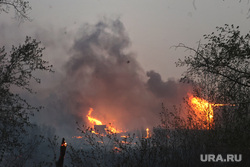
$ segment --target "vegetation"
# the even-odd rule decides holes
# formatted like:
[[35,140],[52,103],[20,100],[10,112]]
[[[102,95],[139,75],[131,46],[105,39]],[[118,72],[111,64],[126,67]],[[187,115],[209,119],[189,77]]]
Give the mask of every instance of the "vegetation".
[[215,102],[221,104],[226,104],[232,107],[223,107],[221,118],[224,118],[222,124],[224,129],[234,129],[234,132],[245,134],[246,130],[250,128],[249,125],[250,90],[250,34],[242,35],[240,33],[239,27],[230,26],[226,24],[224,27],[217,27],[218,34],[214,33],[214,32],[208,35],[204,35],[204,39],[208,41],[204,44],[199,44],[197,49],[190,48],[184,45],[180,45],[177,47],[183,47],[195,53],[177,62],[177,66],[187,66],[188,68],[181,81],[192,81],[199,87],[195,89],[197,94],[197,95],[209,100],[211,102]]
[[13,47],[9,55],[6,53],[4,47],[1,48],[0,55],[0,90],[1,94],[0,101],[0,109],[1,113],[0,120],[1,118],[0,125],[1,132],[0,135],[1,141],[0,145],[1,157],[3,157],[3,154],[7,151],[11,151],[12,149],[22,145],[19,139],[20,134],[25,133],[26,126],[30,126],[29,117],[35,111],[39,111],[40,107],[33,107],[24,99],[18,94],[12,91],[19,88],[24,89],[31,93],[33,92],[30,88],[30,82],[33,78],[37,83],[40,83],[40,79],[32,75],[35,71],[40,70],[51,71],[51,65],[47,65],[49,62],[42,60],[42,53],[43,48],[39,47],[40,43],[35,40],[31,40],[31,38],[27,37],[24,44],[17,47]]
[[218,152],[219,150],[227,152],[244,152],[247,156],[249,153],[249,142],[250,136],[249,132],[250,128],[250,81],[250,34],[242,35],[241,34],[238,26],[224,24],[226,25],[223,27],[217,27],[217,32],[208,35],[204,35],[205,44],[199,43],[197,50],[181,44],[176,47],[181,47],[191,51],[192,55],[185,57],[185,59],[177,61],[177,66],[187,66],[188,68],[183,76],[182,81],[186,82],[186,81],[194,83],[195,86],[194,91],[197,96],[207,99],[210,103],[224,104],[224,106],[219,107],[215,107],[214,122],[216,123],[209,133],[211,133],[210,138],[210,143],[204,144],[212,152]]
[[[160,115],[161,121],[159,126],[154,128],[150,137],[136,133],[122,137],[117,134],[109,133],[105,135],[92,133],[92,129],[83,126],[78,128],[83,138],[75,140],[75,143],[70,144],[66,154],[68,158],[66,164],[68,166],[157,166],[199,166],[203,165],[228,166],[228,164],[200,164],[200,153],[218,153],[225,154],[229,153],[242,154],[246,157],[249,156],[250,124],[249,108],[250,104],[250,34],[241,35],[239,28],[232,25],[226,25],[222,27],[217,27],[217,32],[204,36],[205,42],[199,44],[197,50],[181,44],[176,47],[189,50],[192,54],[184,59],[177,62],[177,66],[185,66],[189,67],[182,77],[182,82],[191,82],[194,86],[194,95],[205,99],[212,103],[224,104],[224,106],[214,108],[214,122],[206,129],[200,128],[204,121],[196,119],[197,115],[186,98],[185,103],[178,107],[168,108],[163,107]],[[40,84],[40,79],[35,76],[34,71],[52,71],[52,67],[43,58],[42,53],[44,49],[39,42],[27,37],[24,43],[17,47],[13,46],[10,53],[5,52],[5,47],[0,48],[0,140],[0,165],[5,166],[54,166],[56,162],[57,149],[59,149],[58,138],[52,129],[45,127],[39,127],[30,123],[29,119],[32,114],[42,108],[32,106],[16,92],[20,89],[33,93],[29,83],[34,81]],[[11,6],[15,11],[16,17],[22,19],[29,19],[27,15],[30,8],[28,1],[18,0],[0,0],[0,12],[9,13]],[[248,159],[243,159],[242,165],[250,163]]]
[[15,13],[15,17],[19,20],[22,21],[26,20],[30,20],[29,15],[28,17],[28,13],[31,9],[31,6],[29,5],[29,1],[19,0],[0,0],[0,13],[2,12],[9,13],[11,8],[13,8]]
[[206,40],[206,44],[199,44],[197,49],[193,49],[182,44],[176,47],[183,47],[195,53],[187,57],[183,60],[179,60],[177,63],[177,66],[187,66],[188,68],[183,77],[181,81],[194,81],[200,86],[205,88],[207,96],[212,97],[215,101],[226,104],[226,103],[239,104],[250,103],[250,44],[249,42],[250,38],[250,34],[242,35],[240,33],[239,27],[230,26],[226,24],[224,27],[217,27],[218,33],[212,33],[208,35],[204,35],[204,39]]
[[[161,119],[161,124],[153,129],[153,135],[149,138],[136,135],[129,135],[125,138],[121,138],[115,134],[109,134],[105,137],[99,134],[93,134],[91,129],[79,128],[83,135],[84,142],[81,149],[71,146],[69,152],[72,166],[78,166],[82,164],[89,166],[191,166],[223,166],[234,165],[229,163],[201,163],[200,158],[200,154],[221,154],[225,155],[230,153],[237,154],[243,154],[243,157],[249,156],[250,148],[249,142],[250,136],[248,132],[250,129],[249,106],[250,60],[249,35],[241,35],[238,27],[226,25],[223,27],[217,27],[218,34],[212,33],[209,35],[204,35],[205,44],[199,44],[197,50],[181,44],[177,46],[190,50],[193,55],[188,56],[183,60],[177,62],[177,66],[187,66],[188,68],[182,79],[183,82],[191,82],[194,87],[193,95],[207,100],[212,104],[222,104],[217,106],[213,106],[214,113],[212,122],[204,129],[203,125],[207,122],[197,119],[197,114],[189,103],[189,98],[185,98],[185,103],[178,107],[168,108],[162,106]],[[243,166],[250,163],[246,158],[239,164]]]
[[[31,155],[32,151],[34,151],[37,144],[43,141],[41,134],[34,135],[32,140],[29,138],[30,134],[28,133],[32,127],[36,126],[30,123],[29,119],[34,113],[42,108],[32,106],[16,92],[24,89],[30,93],[34,93],[30,87],[31,82],[40,83],[40,79],[33,74],[37,71],[52,71],[52,65],[43,59],[42,51],[45,49],[41,45],[41,43],[29,37],[26,37],[25,42],[17,47],[13,45],[10,53],[7,53],[4,46],[0,48],[0,124],[0,137],[1,141],[0,146],[0,164],[4,166],[15,166],[24,164]],[[27,1],[17,0],[0,0],[0,12],[9,12],[10,7],[13,7],[19,19],[28,19],[27,11],[31,9]]]

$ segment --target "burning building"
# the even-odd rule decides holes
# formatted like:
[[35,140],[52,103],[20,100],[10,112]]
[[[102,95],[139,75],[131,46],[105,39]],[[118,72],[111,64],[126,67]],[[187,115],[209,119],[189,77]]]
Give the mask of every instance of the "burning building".
[[118,128],[113,127],[111,123],[106,124],[108,125],[103,125],[102,121],[99,120],[91,116],[92,111],[93,113],[93,108],[90,108],[87,117],[86,115],[87,119],[88,117],[89,123],[94,130],[94,131],[91,132],[96,133],[104,134],[109,133],[120,133],[123,131],[121,130],[116,129]]

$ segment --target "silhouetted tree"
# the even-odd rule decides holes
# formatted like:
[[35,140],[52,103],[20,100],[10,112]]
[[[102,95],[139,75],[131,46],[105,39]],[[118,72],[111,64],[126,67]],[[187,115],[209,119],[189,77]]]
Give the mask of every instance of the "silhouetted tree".
[[31,93],[34,93],[30,87],[30,82],[33,80],[38,83],[40,83],[40,79],[34,76],[34,72],[39,70],[46,71],[52,71],[50,66],[47,61],[43,60],[42,56],[42,52],[44,48],[40,47],[40,43],[35,40],[31,40],[31,38],[27,37],[24,44],[12,48],[10,54],[6,53],[3,46],[0,50],[0,111],[0,140],[1,138],[0,146],[1,156],[7,151],[11,151],[15,147],[21,146],[19,139],[20,134],[25,132],[25,126],[30,126],[29,117],[35,111],[39,110],[41,107],[33,107],[24,99],[17,93],[13,90],[17,90],[20,88],[26,90]]
[[[4,157],[10,155],[10,152],[16,151],[20,147],[22,147],[22,139],[19,137],[26,132],[26,126],[32,126],[28,118],[34,113],[32,112],[37,111],[42,107],[34,107],[30,105],[27,101],[20,96],[17,92],[21,89],[27,90],[28,92],[33,93],[32,89],[30,87],[30,83],[34,81],[40,84],[40,79],[34,76],[34,71],[51,71],[52,66],[48,64],[48,62],[43,59],[42,50],[43,52],[44,48],[40,46],[40,42],[33,40],[29,37],[26,37],[24,44],[20,44],[18,47],[12,46],[10,53],[7,53],[4,46],[0,48],[0,140],[1,138],[0,147],[0,164]],[[18,0],[0,0],[0,13],[2,12],[9,13],[11,6],[14,10],[17,18],[22,20],[29,19],[27,13],[31,8],[28,1]]]
[[217,112],[215,112],[215,123],[218,131],[213,133],[211,141],[214,141],[214,147],[232,148],[243,149],[249,148],[249,142],[250,136],[249,132],[250,128],[250,117],[249,119],[250,111],[250,34],[242,35],[240,33],[239,27],[235,27],[226,23],[224,27],[217,27],[217,32],[208,35],[204,35],[205,44],[199,43],[198,48],[196,49],[180,44],[176,47],[181,47],[191,51],[192,54],[177,62],[177,66],[186,66],[187,70],[183,75],[182,81],[190,81],[195,83],[197,95],[206,99],[210,102],[215,103],[227,104],[227,106],[217,108]]
[[218,33],[212,33],[208,35],[204,35],[204,39],[208,42],[204,44],[199,44],[197,49],[191,48],[182,44],[176,47],[183,47],[195,53],[194,54],[186,57],[184,60],[180,60],[177,62],[177,66],[187,66],[188,68],[183,77],[182,81],[192,80],[197,82],[202,85],[211,85],[210,94],[216,95],[214,100],[223,102],[224,103],[232,103],[236,104],[243,103],[250,103],[250,34],[242,35],[240,33],[239,27],[230,26],[226,24],[224,27],[217,27]]

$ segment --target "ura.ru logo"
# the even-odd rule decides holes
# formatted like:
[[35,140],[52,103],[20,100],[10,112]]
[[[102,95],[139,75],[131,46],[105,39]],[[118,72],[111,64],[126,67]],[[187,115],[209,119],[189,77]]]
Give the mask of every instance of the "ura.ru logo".
[[213,154],[201,154],[200,156],[200,160],[203,162],[241,162],[242,160],[242,154],[228,154],[225,156],[224,157],[220,154],[217,155]]

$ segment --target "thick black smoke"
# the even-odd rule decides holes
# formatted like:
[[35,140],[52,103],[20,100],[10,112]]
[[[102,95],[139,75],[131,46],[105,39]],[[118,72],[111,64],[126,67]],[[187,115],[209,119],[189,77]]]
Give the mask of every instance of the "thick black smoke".
[[46,119],[48,124],[52,124],[59,129],[62,128],[69,130],[75,128],[74,122],[77,121],[80,123],[88,125],[86,116],[90,107],[94,108],[93,117],[97,118],[106,124],[111,123],[116,127],[126,130],[130,130],[140,128],[151,127],[159,124],[159,113],[161,110],[161,103],[165,102],[169,104],[174,104],[181,103],[181,97],[186,95],[187,90],[187,86],[179,83],[173,80],[163,81],[158,73],[151,71],[146,73],[141,67],[136,59],[136,56],[128,51],[130,45],[130,41],[123,24],[119,19],[113,20],[105,19],[94,25],[84,25],[74,43],[70,51],[71,55],[70,59],[64,64],[65,72],[65,77],[57,87],[50,91],[50,96],[45,96],[45,107],[47,115],[43,114],[42,119]]
[[181,101],[185,95],[186,97],[188,90],[189,92],[191,87],[183,83],[177,82],[173,79],[169,79],[168,81],[164,82],[161,77],[159,73],[157,73],[154,71],[150,71],[146,73],[149,78],[147,82],[148,89],[153,93],[156,97],[165,99],[168,104],[176,104],[181,103]]

